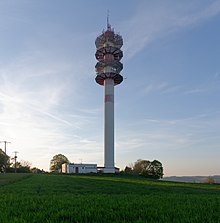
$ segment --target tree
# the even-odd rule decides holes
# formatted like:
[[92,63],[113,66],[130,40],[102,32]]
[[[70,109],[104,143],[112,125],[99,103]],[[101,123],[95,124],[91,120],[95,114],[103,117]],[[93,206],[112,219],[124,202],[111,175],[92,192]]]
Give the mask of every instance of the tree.
[[131,167],[127,166],[126,166],[124,170],[125,173],[132,173],[132,171],[133,171]]
[[0,151],[0,172],[4,172],[5,168],[5,164],[6,164],[6,168],[8,168],[10,165],[10,157],[6,154],[5,153],[1,148]]
[[[31,171],[31,163],[27,161],[21,160],[20,162],[16,162],[16,172],[19,173],[30,173]],[[14,163],[12,167],[14,171],[15,168],[15,164]]]
[[151,162],[147,160],[143,160],[139,159],[134,163],[133,170],[133,172],[140,175],[146,175],[146,171],[148,170],[150,163]]
[[133,172],[140,175],[151,178],[158,179],[162,178],[163,176],[163,170],[162,163],[157,160],[151,161],[153,162],[146,160],[142,160],[140,159],[136,161],[133,168]]
[[215,181],[213,177],[210,176],[204,179],[204,183],[211,184],[215,184]]
[[36,168],[38,167],[34,167],[29,170],[33,173],[44,173],[46,172],[42,169]]
[[53,156],[52,160],[50,162],[50,171],[53,172],[59,172],[61,170],[62,166],[62,164],[66,163],[70,163],[67,157],[62,154],[58,154],[58,155]]

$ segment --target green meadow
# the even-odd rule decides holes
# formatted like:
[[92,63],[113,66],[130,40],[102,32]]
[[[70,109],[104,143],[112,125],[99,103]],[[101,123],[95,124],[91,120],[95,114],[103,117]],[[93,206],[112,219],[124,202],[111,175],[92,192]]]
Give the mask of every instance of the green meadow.
[[24,223],[71,222],[82,223],[103,222],[136,222],[140,223],[145,222],[186,222],[190,223],[197,222],[220,222],[220,185],[215,184],[211,185],[201,184],[177,183],[160,181],[154,181],[139,177],[116,175],[73,175],[31,174],[0,174],[0,223],[14,223],[19,222]]

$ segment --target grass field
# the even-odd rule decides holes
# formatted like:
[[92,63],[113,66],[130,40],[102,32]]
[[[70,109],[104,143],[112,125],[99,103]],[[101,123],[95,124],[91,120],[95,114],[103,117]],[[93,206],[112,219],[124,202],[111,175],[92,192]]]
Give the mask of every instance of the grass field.
[[0,174],[0,223],[7,223],[25,222],[29,223],[34,222],[38,223],[55,222],[59,223],[64,222],[89,222],[140,222],[186,222],[190,223],[197,222],[220,222],[220,185],[191,184],[153,181],[142,178],[125,176],[87,175],[67,175],[33,174]]

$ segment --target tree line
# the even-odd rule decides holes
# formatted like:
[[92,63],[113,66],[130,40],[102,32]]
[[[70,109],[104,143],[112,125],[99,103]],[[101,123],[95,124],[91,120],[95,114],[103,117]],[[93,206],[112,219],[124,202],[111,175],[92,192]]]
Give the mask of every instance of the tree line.
[[16,161],[16,163],[10,161],[13,161],[13,157],[12,160],[1,148],[0,151],[0,173],[6,172],[9,173],[17,172],[18,173],[41,173],[45,171],[35,167],[31,168],[31,163],[27,161],[21,160],[20,162]]
[[155,179],[159,179],[163,177],[163,167],[161,162],[157,160],[153,160],[153,161],[138,159],[135,163],[130,165],[131,166],[126,166],[124,172],[130,174],[134,174],[142,176],[149,178]]
[[[163,167],[161,162],[157,160],[153,160],[153,161],[138,159],[135,163],[130,165],[130,167],[126,166],[124,170],[120,172],[130,174],[134,174],[142,176],[149,178],[158,179],[162,178],[164,174],[163,173]],[[62,164],[66,163],[69,164],[70,162],[67,157],[62,154],[58,154],[54,156],[53,157],[50,162],[50,171],[53,172],[61,172]]]
[[[135,163],[125,167],[125,169],[121,172],[123,173],[137,175],[143,176],[149,178],[155,179],[159,179],[163,177],[163,167],[161,162],[157,160],[153,160],[153,161],[138,159]],[[4,172],[6,166],[6,172],[28,173],[41,173],[46,171],[44,171],[39,169],[35,167],[31,168],[31,164],[27,161],[22,161],[14,163],[10,163],[10,158],[1,148],[0,151],[0,172]],[[69,164],[70,162],[67,157],[62,154],[58,154],[54,156],[53,157],[50,162],[50,172],[61,172],[62,164],[66,163]]]

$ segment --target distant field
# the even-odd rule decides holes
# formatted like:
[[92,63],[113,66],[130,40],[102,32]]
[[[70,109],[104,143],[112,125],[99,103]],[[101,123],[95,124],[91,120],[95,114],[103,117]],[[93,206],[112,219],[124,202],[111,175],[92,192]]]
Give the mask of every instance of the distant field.
[[14,223],[18,222],[25,223],[67,222],[92,222],[136,222],[140,223],[145,222],[187,222],[191,223],[196,222],[220,222],[220,185],[212,185],[151,181],[143,178],[123,176],[109,176],[103,175],[99,176],[79,175],[60,175],[38,174],[31,175],[25,174],[0,174],[0,223]]
[[209,177],[215,181],[213,182],[220,184],[220,175],[216,175],[212,176],[178,176],[164,177],[163,180],[167,181],[184,182],[199,183],[203,183],[208,180],[206,179]]

